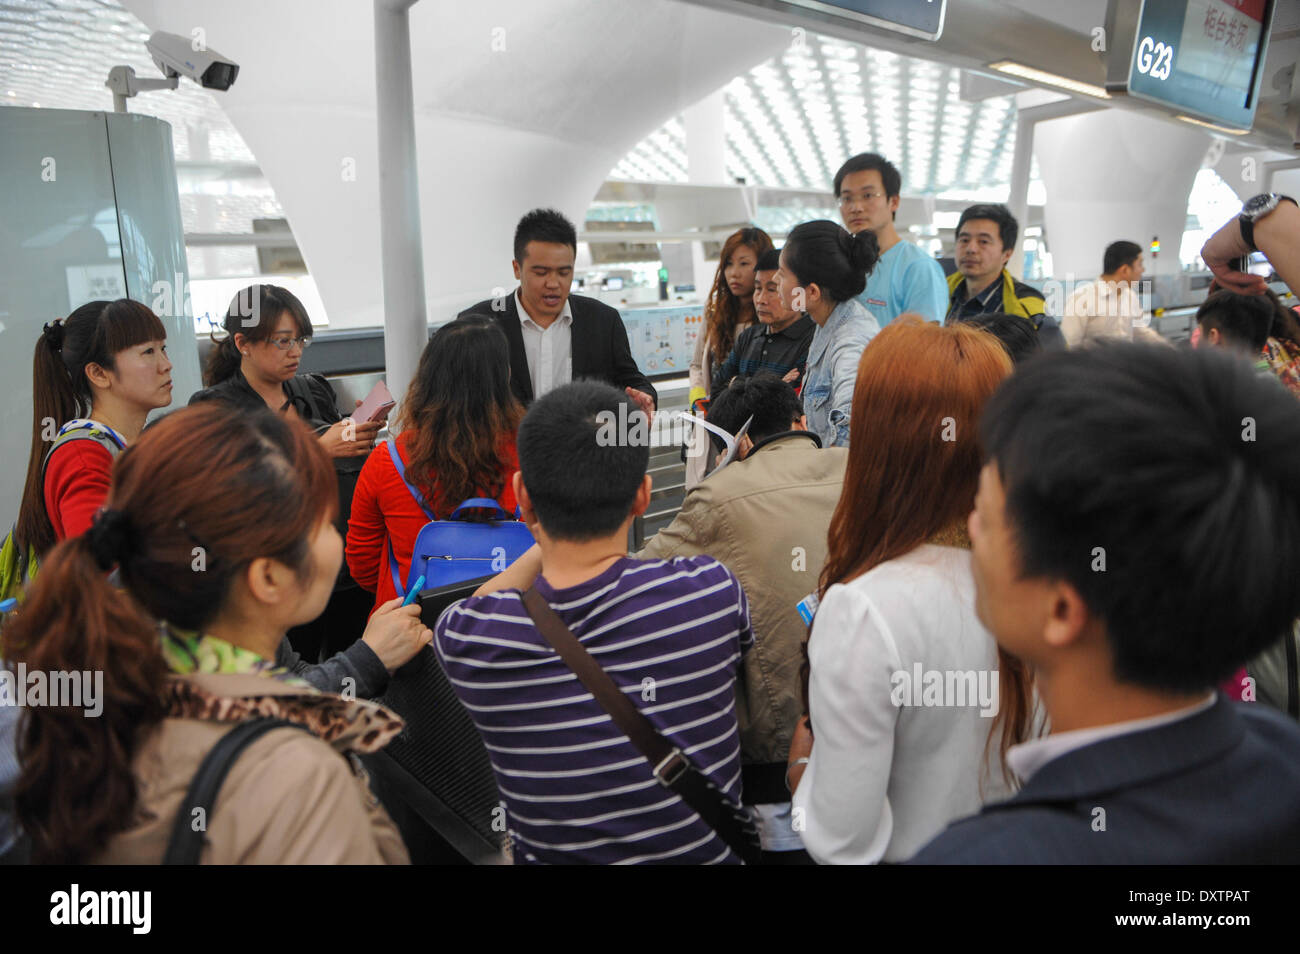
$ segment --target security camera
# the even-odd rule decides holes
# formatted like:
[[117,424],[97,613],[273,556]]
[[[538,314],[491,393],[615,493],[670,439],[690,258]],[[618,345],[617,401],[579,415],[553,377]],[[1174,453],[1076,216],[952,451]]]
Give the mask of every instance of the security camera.
[[167,88],[177,89],[180,76],[185,76],[206,88],[225,91],[234,83],[239,71],[239,65],[210,49],[196,49],[190,40],[179,35],[158,31],[149,38],[146,45],[153,60],[164,75],[164,79],[137,77],[133,68],[124,65],[112,68],[105,84],[113,93],[115,112],[126,112],[126,101],[140,92]]
[[159,31],[151,35],[146,44],[151,57],[162,73],[169,78],[177,76],[185,76],[209,89],[226,90],[233,84],[238,74],[239,66],[233,61],[210,49],[195,50],[191,39],[175,34]]

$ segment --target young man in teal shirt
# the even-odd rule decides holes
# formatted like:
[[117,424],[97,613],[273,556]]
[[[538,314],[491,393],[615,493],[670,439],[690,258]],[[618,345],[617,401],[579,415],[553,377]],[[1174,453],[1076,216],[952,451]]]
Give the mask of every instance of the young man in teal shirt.
[[845,228],[853,235],[868,228],[875,233],[881,254],[878,262],[868,278],[866,289],[858,298],[882,328],[902,313],[915,313],[930,321],[942,322],[949,306],[949,296],[944,274],[938,262],[912,243],[902,240],[895,226],[894,218],[900,202],[901,175],[892,164],[877,154],[863,153],[854,156],[844,163],[835,176],[834,187]]

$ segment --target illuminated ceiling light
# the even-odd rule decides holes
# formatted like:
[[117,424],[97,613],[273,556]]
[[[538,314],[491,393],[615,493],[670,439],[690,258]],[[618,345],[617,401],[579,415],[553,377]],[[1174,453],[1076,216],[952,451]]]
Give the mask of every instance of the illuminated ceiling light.
[[1235,129],[1219,125],[1182,114],[1178,114],[1175,118],[1183,121],[1210,129],[1222,133],[1237,136],[1246,135],[1250,130]]
[[1008,60],[988,64],[989,68],[1010,75],[1037,83],[1054,87],[1078,94],[1100,99],[1111,99],[1109,93],[1102,87],[1078,81]]

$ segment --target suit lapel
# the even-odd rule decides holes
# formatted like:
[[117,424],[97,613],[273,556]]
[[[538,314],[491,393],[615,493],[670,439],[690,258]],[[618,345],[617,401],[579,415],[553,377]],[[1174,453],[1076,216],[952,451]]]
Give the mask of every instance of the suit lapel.
[[497,312],[499,322],[508,339],[512,389],[523,404],[527,404],[532,401],[534,393],[522,336],[521,321],[516,302],[516,294],[512,292],[506,299],[506,308],[504,312]]
[[579,296],[570,295],[568,301],[572,317],[571,336],[571,379],[575,381],[583,378],[600,376],[592,351],[594,343],[594,333],[590,326],[592,319],[583,305],[583,300]]
[[1239,743],[1244,733],[1241,718],[1220,695],[1213,706],[1195,715],[1171,724],[1095,742],[1052,759],[1032,776],[1021,791],[1008,800],[997,804],[1001,808],[1011,808],[1029,804],[1069,801],[1137,787],[1160,778],[1184,773],[1200,765],[1223,757]]

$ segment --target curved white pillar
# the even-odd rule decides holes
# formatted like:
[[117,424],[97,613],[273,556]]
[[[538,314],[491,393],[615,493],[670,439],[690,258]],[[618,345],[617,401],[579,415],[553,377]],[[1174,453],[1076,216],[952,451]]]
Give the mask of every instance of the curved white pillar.
[[1045,219],[1047,244],[1052,254],[1054,279],[1094,279],[1101,270],[1104,250],[1112,241],[1127,239],[1146,247],[1158,235],[1162,249],[1154,261],[1146,254],[1147,274],[1171,274],[1180,271],[1178,252],[1186,221],[1188,196],[1212,137],[1194,127],[1159,121],[1137,113],[1114,109],[1042,122],[1036,128],[1034,148],[1046,193]]

